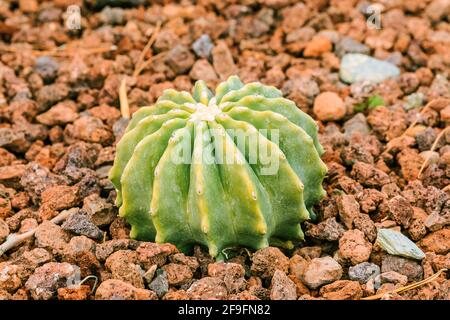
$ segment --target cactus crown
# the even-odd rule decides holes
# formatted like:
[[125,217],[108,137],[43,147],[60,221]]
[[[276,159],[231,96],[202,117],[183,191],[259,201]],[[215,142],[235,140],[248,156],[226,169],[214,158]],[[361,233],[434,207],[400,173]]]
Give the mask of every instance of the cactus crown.
[[278,89],[258,83],[243,84],[235,75],[218,86],[214,97],[203,81],[197,81],[191,94],[170,89],[165,91],[153,106],[140,108],[133,116],[122,139],[118,143],[114,164],[109,176],[117,191],[117,204],[120,208],[119,214],[131,224],[131,237],[143,240],[174,243],[180,250],[187,251],[196,243],[207,246],[211,255],[221,257],[222,249],[239,246],[257,249],[270,245],[290,245],[291,241],[304,239],[300,223],[309,218],[312,206],[325,194],[321,185],[327,169],[319,156],[324,152],[317,138],[317,126],[313,119],[301,110],[291,101],[284,98]]

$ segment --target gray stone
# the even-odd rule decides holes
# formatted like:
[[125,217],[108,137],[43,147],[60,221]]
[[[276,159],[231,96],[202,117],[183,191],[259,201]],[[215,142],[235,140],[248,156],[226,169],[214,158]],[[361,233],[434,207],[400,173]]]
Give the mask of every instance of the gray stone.
[[72,213],[69,216],[62,226],[63,230],[72,232],[78,235],[83,235],[90,238],[98,240],[102,239],[103,235],[102,231],[90,220],[88,216],[83,210],[77,210]]
[[336,51],[337,56],[341,57],[346,54],[348,53],[352,53],[369,54],[370,52],[370,48],[359,42],[350,37],[344,37],[337,43],[335,53]]
[[112,8],[108,6],[101,11],[100,15],[100,19],[104,24],[113,25],[121,25],[125,23],[126,22],[125,11],[121,8]]
[[380,268],[378,265],[371,263],[367,262],[363,262],[354,266],[351,266],[348,273],[351,280],[358,281],[362,284],[367,283],[368,280],[380,274]]
[[153,291],[157,294],[159,298],[163,297],[168,291],[169,287],[169,285],[167,277],[167,273],[163,270],[159,268],[156,272],[156,276],[153,281],[152,281],[148,287],[149,289]]
[[198,57],[207,59],[210,57],[212,49],[213,49],[214,45],[211,40],[208,34],[203,34],[193,43],[192,48],[195,53]]
[[425,258],[424,252],[417,247],[414,242],[413,242],[401,233],[390,229],[379,229],[377,236],[377,243],[385,250],[390,254],[414,259],[421,260]]
[[45,82],[49,82],[53,80],[57,75],[57,73],[59,66],[58,62],[56,60],[49,56],[42,56],[38,58],[37,57],[36,63],[34,68],[35,72],[39,74],[43,79]]
[[370,130],[367,121],[363,113],[358,113],[349,120],[345,122],[344,127],[344,135],[346,139],[349,139],[354,133],[358,133],[364,136],[369,134]]
[[411,94],[406,97],[406,102],[405,109],[408,110],[421,107],[423,105],[424,99],[424,94],[420,92],[419,93],[415,93]]
[[349,83],[353,83],[361,81],[369,81],[377,83],[381,82],[389,78],[397,76],[400,74],[400,70],[394,65],[388,62],[376,59],[366,55],[357,53],[345,54],[341,61],[340,70],[339,74],[342,81]]

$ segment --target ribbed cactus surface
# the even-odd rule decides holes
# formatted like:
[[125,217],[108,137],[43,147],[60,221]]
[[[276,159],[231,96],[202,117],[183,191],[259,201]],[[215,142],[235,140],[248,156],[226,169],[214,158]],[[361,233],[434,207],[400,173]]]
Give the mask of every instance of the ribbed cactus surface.
[[300,223],[309,218],[311,207],[325,194],[321,185],[326,172],[326,167],[319,157],[323,151],[317,136],[317,126],[312,118],[297,108],[294,102],[282,97],[281,92],[275,88],[257,83],[243,84],[235,75],[217,87],[214,96],[202,80],[196,83],[191,94],[170,89],[165,91],[153,106],[140,108],[133,116],[124,135],[118,143],[114,165],[110,173],[110,178],[117,190],[117,204],[120,208],[119,214],[131,224],[131,237],[142,240],[174,243],[180,250],[187,251],[195,244],[207,246],[212,256],[221,256],[223,249],[240,246],[257,249],[270,245],[283,245],[303,238]]

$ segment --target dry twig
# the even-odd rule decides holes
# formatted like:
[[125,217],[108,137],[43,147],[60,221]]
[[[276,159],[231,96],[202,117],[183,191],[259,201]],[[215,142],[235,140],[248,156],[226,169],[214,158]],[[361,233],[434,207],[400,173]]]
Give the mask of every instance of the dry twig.
[[[0,245],[0,257],[6,252],[15,247],[24,241],[33,236],[39,227],[39,226],[27,232],[20,234],[14,233],[16,234],[11,234],[9,235],[4,243]],[[50,221],[56,224],[58,224],[64,221],[71,214],[70,210],[65,210],[58,215]]]
[[377,300],[388,294],[404,292],[410,290],[417,288],[433,281],[439,277],[442,273],[448,271],[445,268],[438,271],[438,272],[424,280],[399,288],[393,290],[388,292],[382,293],[375,295],[363,298],[360,300]]
[[[144,68],[146,67],[159,56],[151,57],[146,61],[144,61],[145,56],[149,51],[157,36],[160,30],[161,26],[161,22],[159,20],[157,24],[153,31],[151,36],[141,53],[136,64],[132,77],[135,80],[137,76],[141,73]],[[121,82],[120,88],[119,89],[119,93],[120,109],[122,117],[129,120],[130,116],[129,104],[128,102],[126,84],[127,79],[128,78],[124,77]]]
[[423,163],[420,169],[418,175],[418,177],[419,179],[423,171],[427,165],[432,155],[432,153],[435,149],[436,148],[439,141],[446,132],[450,127],[447,127],[438,135],[433,144],[430,150],[429,154]]
[[[429,102],[417,115],[415,119],[410,125],[398,138],[399,139],[405,136],[417,123],[420,119],[420,116],[431,107],[429,107],[430,103]],[[384,153],[388,153],[392,148],[394,146],[388,146]]]

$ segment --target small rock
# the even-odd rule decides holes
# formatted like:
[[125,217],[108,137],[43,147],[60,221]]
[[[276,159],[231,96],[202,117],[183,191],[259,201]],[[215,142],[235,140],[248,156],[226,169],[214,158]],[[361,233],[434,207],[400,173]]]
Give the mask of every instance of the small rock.
[[244,278],[245,274],[245,270],[243,266],[236,263],[232,263],[216,262],[208,265],[208,275],[212,277],[217,277],[223,280],[226,287],[229,293],[232,294],[238,293],[246,289],[247,284]]
[[154,264],[158,265],[158,267],[162,267],[166,262],[168,256],[172,254],[179,252],[174,245],[168,243],[162,244],[153,243],[149,242],[144,243],[140,244],[136,251],[138,255],[138,260],[146,269],[150,268]]
[[35,235],[35,242],[38,247],[47,249],[52,252],[58,254],[62,254],[66,248],[69,237],[68,235],[62,228],[50,221],[45,221],[37,228]]
[[359,283],[364,284],[372,278],[373,278],[380,274],[380,268],[377,264],[367,262],[363,262],[354,266],[350,266],[348,274],[350,279],[355,281],[359,281]]
[[58,288],[57,292],[58,300],[87,300],[91,290],[90,286],[86,285],[80,285],[82,286],[77,286],[61,288]]
[[39,74],[46,83],[48,83],[54,80],[57,75],[57,72],[59,68],[59,64],[58,63],[53,57],[49,56],[40,56],[36,61],[35,67],[34,68],[35,72]]
[[366,238],[372,243],[376,240],[377,234],[377,229],[374,222],[371,219],[369,215],[365,214],[360,214],[359,216],[354,219],[353,223],[355,228],[363,232]]
[[180,40],[176,33],[172,30],[168,29],[162,29],[158,34],[156,38],[153,46],[158,52],[167,51],[171,49],[177,45],[178,44]]
[[120,217],[116,217],[112,223],[111,223],[109,228],[110,234],[113,239],[127,239],[131,237],[129,237],[131,228],[124,218]]
[[276,270],[273,276],[271,281],[270,298],[272,300],[297,300],[296,286],[294,282],[283,272],[279,270]]
[[339,280],[333,283],[323,286],[320,290],[320,295],[328,300],[358,300],[362,297],[363,293],[362,289],[360,285],[357,281]]
[[357,114],[347,121],[345,123],[343,127],[344,129],[344,134],[347,140],[348,139],[352,136],[352,135],[356,133],[361,135],[364,136],[369,134],[370,130],[365,117],[363,113],[357,113]]
[[194,274],[199,267],[199,264],[196,257],[188,256],[187,256],[182,253],[178,253],[174,254],[169,257],[169,261],[171,262],[185,265],[189,267]]
[[2,184],[6,187],[17,188],[21,185],[19,183],[24,174],[26,170],[26,166],[24,165],[18,164],[20,165],[15,165],[0,167],[0,184]]
[[124,250],[128,248],[130,241],[126,239],[116,239],[108,241],[96,245],[96,249],[95,254],[98,260],[103,261],[104,261],[113,253],[119,250]]
[[408,110],[421,107],[423,105],[424,97],[423,93],[419,92],[420,93],[413,93],[407,96],[406,99],[406,107],[405,105],[406,110]]
[[434,0],[427,6],[425,12],[426,16],[430,18],[433,22],[438,22],[443,18],[450,13],[450,2],[446,0]]
[[61,102],[52,107],[47,111],[37,116],[36,119],[38,122],[48,126],[63,125],[70,123],[76,120],[79,116],[76,109],[76,105],[73,103],[69,103]]
[[208,61],[204,59],[200,59],[195,62],[189,74],[190,77],[194,80],[201,80],[205,81],[208,86],[213,87],[217,84],[218,78],[216,73],[213,67]]
[[119,250],[109,256],[106,261],[105,266],[111,271],[113,279],[118,279],[122,281],[128,282],[137,288],[144,288],[144,284],[143,277],[144,272],[139,265],[137,260],[137,256],[136,252],[129,250]]
[[44,111],[51,106],[67,97],[69,93],[69,89],[67,85],[62,83],[55,83],[57,84],[48,85],[43,87],[36,93],[36,97],[40,111]]
[[144,273],[143,277],[148,286],[149,285],[150,285],[154,277],[155,273],[157,269],[157,265],[153,265]]
[[381,269],[382,273],[390,271],[394,271],[407,276],[409,281],[418,281],[422,280],[423,276],[423,268],[419,263],[414,260],[404,258],[398,256],[386,255],[382,260],[382,264]]
[[370,48],[359,42],[350,37],[345,36],[341,38],[336,45],[336,49],[335,51],[338,56],[341,57],[348,53],[370,54]]
[[157,300],[157,297],[155,293],[149,290],[134,287],[130,284],[116,279],[110,279],[101,283],[96,292],[95,297],[96,300]]
[[237,68],[235,64],[231,53],[227,45],[224,41],[219,41],[216,46],[212,50],[212,55],[213,65],[215,70],[219,76],[220,80],[224,80],[230,76],[237,73]]
[[353,223],[354,219],[360,215],[360,207],[354,195],[343,195],[337,198],[337,205],[340,219],[348,229],[353,229]]
[[162,269],[166,272],[169,285],[178,286],[179,286],[183,285],[187,283],[193,278],[193,274],[191,270],[188,266],[180,264],[173,263],[169,263],[169,264],[163,266]]
[[414,211],[411,205],[404,197],[400,196],[396,196],[388,201],[389,216],[395,221],[406,228],[408,228],[412,220]]
[[349,83],[353,83],[363,81],[370,81],[378,83],[392,77],[398,76],[400,73],[399,69],[394,65],[390,63],[373,58],[367,55],[356,53],[351,53],[343,56],[341,62],[339,75],[342,81]]
[[[56,186],[51,186],[41,193],[41,205],[39,209],[39,215],[43,220],[47,220],[52,218],[57,215],[60,210],[71,208],[77,205],[80,200],[78,187],[74,186],[62,186],[58,185]],[[73,210],[77,211],[77,209],[69,209]]]
[[332,49],[332,44],[330,40],[326,37],[324,36],[317,36],[312,39],[312,40],[308,42],[303,52],[304,57],[320,57],[323,53],[330,52]]
[[353,166],[353,168],[351,172],[351,176],[360,183],[365,186],[371,188],[380,188],[384,185],[390,183],[390,179],[388,175],[384,172],[370,164],[365,163],[357,160]]
[[327,255],[326,257],[312,259],[309,263],[302,277],[303,282],[311,289],[316,289],[325,284],[327,284],[340,279],[342,276],[342,268],[337,261]]
[[169,51],[166,57],[166,62],[169,66],[177,75],[182,74],[189,70],[195,62],[193,54],[189,50],[186,46],[179,44],[173,48]]
[[442,212],[438,212],[436,211],[432,213],[425,219],[424,224],[430,231],[435,231],[439,230],[448,225],[450,225],[450,210],[442,210]]
[[148,285],[148,288],[156,293],[158,297],[162,297],[167,293],[169,288],[169,284],[167,274],[163,269],[159,269],[156,271],[156,275],[152,282]]
[[51,261],[52,257],[50,253],[46,250],[41,248],[36,248],[32,250],[24,252],[21,258],[23,258],[23,264],[25,264],[31,266],[35,268],[44,264]]
[[192,46],[193,51],[195,52],[197,56],[201,58],[208,59],[214,46],[208,34],[203,34],[196,40],[194,42]]
[[276,270],[280,270],[286,273],[288,272],[289,260],[281,251],[280,249],[273,247],[266,247],[255,252],[252,258],[252,264],[251,269],[252,273],[259,276],[264,279],[272,277]]
[[100,19],[104,24],[113,25],[121,25],[125,23],[126,22],[125,11],[121,8],[112,8],[108,6],[101,11],[100,15]]
[[364,237],[364,233],[359,230],[358,229],[346,231],[342,237],[339,241],[339,252],[342,258],[349,260],[351,264],[355,265],[366,261],[369,259],[372,249],[372,244],[367,241]]
[[4,242],[9,234],[10,231],[9,228],[8,224],[2,219],[0,219],[0,244]]
[[214,277],[205,277],[193,283],[187,291],[192,300],[225,300],[228,294],[227,289],[224,283],[220,278]]
[[431,233],[426,236],[418,243],[419,247],[423,249],[423,251],[428,252],[433,252],[437,254],[442,254],[444,255],[450,252],[450,228],[445,228],[447,229],[442,229]]
[[103,238],[103,234],[101,230],[90,220],[88,216],[83,210],[75,209],[73,213],[72,212],[64,223],[63,222],[62,228],[67,231],[69,231],[78,235],[83,235],[90,238],[97,240],[101,240]]
[[108,202],[104,199],[99,196],[98,194],[94,193],[87,197],[83,201],[83,205],[82,210],[87,213],[89,218],[95,225],[100,227],[111,224],[114,220],[116,216],[116,213],[112,204]]
[[79,275],[79,267],[66,263],[50,262],[36,269],[33,275],[32,274],[25,284],[25,286],[30,292],[34,300],[48,300],[56,296],[58,288],[71,286]]
[[12,294],[13,293],[22,286],[22,281],[20,275],[21,271],[22,271],[20,266],[13,264],[8,263],[10,262],[0,262],[0,290],[5,291]]
[[72,124],[68,124],[64,130],[64,134],[69,140],[71,139],[80,140],[93,143],[99,143],[105,145],[109,144],[112,139],[112,133],[108,127],[99,119],[91,116],[83,116],[78,119]]
[[12,296],[5,290],[0,290],[0,301],[12,300]]
[[336,121],[341,119],[345,116],[346,112],[346,107],[343,100],[336,93],[332,92],[324,92],[315,97],[313,111],[319,120],[324,121]]
[[50,172],[48,168],[42,166],[36,163],[30,163],[27,167],[21,178],[20,183],[24,190],[29,194],[31,198],[34,203],[40,203],[41,194],[51,186],[65,184],[65,179],[62,177],[57,175]]
[[319,246],[312,246],[310,247],[303,247],[296,250],[295,251],[293,255],[294,257],[296,254],[307,260],[311,260],[315,258],[319,258],[321,256],[322,252],[322,248]]
[[331,241],[336,241],[344,234],[345,230],[341,224],[336,221],[335,217],[332,217],[325,220],[316,225],[311,223],[305,222],[306,228],[305,234],[308,236],[315,239]]
[[407,284],[408,280],[408,277],[404,275],[394,271],[387,271],[389,272],[384,272],[379,275],[380,281],[381,284],[388,283],[399,284],[403,286]]
[[100,268],[100,264],[95,255],[95,242],[92,240],[84,236],[78,236],[72,238],[67,246],[63,257],[63,261],[78,265],[80,268],[82,278],[97,272]]
[[401,256],[414,259],[421,260],[425,258],[425,254],[409,239],[401,233],[388,229],[378,229],[377,242],[380,246],[390,254],[395,255]]

